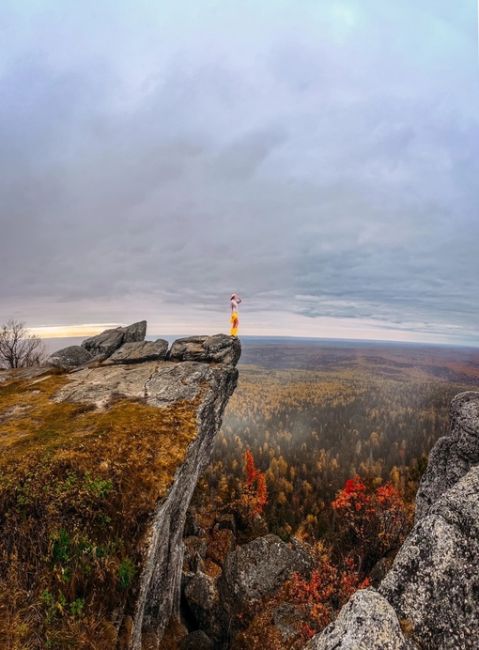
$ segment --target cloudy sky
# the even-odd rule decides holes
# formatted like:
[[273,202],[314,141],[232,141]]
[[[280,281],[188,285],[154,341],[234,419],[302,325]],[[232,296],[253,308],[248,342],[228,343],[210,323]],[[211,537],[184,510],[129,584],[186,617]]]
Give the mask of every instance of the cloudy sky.
[[216,332],[228,328],[228,296],[233,289],[242,293],[241,333],[479,343],[479,75],[476,2],[443,0],[190,0],[1,0],[0,13],[0,319],[18,317],[34,328],[124,323],[146,317],[154,334]]

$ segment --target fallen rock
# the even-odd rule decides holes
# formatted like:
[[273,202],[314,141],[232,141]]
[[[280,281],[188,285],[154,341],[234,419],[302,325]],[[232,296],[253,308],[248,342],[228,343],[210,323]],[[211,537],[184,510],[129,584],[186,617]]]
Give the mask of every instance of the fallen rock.
[[173,361],[196,361],[210,363],[221,363],[234,366],[237,364],[241,354],[241,345],[239,339],[236,337],[221,334],[210,336],[196,336],[179,339],[173,343],[169,354],[169,359]]
[[108,357],[124,343],[136,342],[143,341],[146,335],[147,321],[141,321],[125,327],[120,327],[106,330],[98,335],[89,338],[82,342],[82,347],[89,351],[94,356],[101,356]]
[[70,370],[88,363],[88,362],[93,360],[93,356],[83,346],[71,346],[58,350],[50,355],[47,360],[47,365],[66,370]]
[[199,628],[203,630],[210,636],[214,638],[220,637],[222,633],[222,612],[219,595],[215,580],[211,577],[199,571],[188,582],[184,591],[185,600]]
[[127,364],[140,363],[150,361],[165,360],[168,349],[168,341],[160,339],[153,342],[149,341],[131,342],[125,343],[118,349],[107,359],[106,364]]
[[219,587],[225,601],[229,603],[230,607],[239,611],[252,612],[259,602],[264,598],[275,593],[280,587],[293,573],[298,572],[305,575],[311,571],[312,565],[312,559],[305,549],[299,545],[295,546],[288,544],[275,535],[270,534],[256,539],[244,545],[238,547],[228,554],[224,563],[223,573],[219,580]]
[[316,636],[305,646],[304,650],[340,650],[410,650],[414,648],[404,636],[395,612],[387,600],[372,589],[364,589],[356,592],[349,601],[342,609],[337,619]]

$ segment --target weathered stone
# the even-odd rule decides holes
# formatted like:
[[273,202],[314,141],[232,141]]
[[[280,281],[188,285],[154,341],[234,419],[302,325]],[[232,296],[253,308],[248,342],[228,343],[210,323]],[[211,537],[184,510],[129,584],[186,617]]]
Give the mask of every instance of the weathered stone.
[[124,333],[123,343],[138,342],[142,341],[145,339],[147,328],[147,320],[141,320],[143,321],[136,322],[128,326],[121,328]]
[[203,629],[208,635],[214,638],[220,636],[222,632],[222,611],[220,607],[220,603],[219,594],[216,585],[215,580],[206,574],[199,571],[195,575],[188,583],[184,592],[185,599],[190,610],[199,628]]
[[198,336],[179,339],[174,342],[170,350],[169,358],[174,361],[196,361],[210,363],[221,363],[229,365],[236,365],[241,355],[241,344],[237,337],[228,336],[224,334],[218,334],[213,336]]
[[100,334],[89,338],[82,342],[82,347],[90,352],[94,356],[101,355],[105,355],[107,356],[111,354],[123,344],[124,334],[120,327],[119,328],[106,330]]
[[125,343],[108,358],[105,364],[120,364],[124,363],[128,364],[139,363],[150,361],[165,360],[168,349],[168,341],[159,338],[157,341],[145,341]]
[[304,548],[299,545],[295,546],[283,542],[279,537],[270,534],[256,539],[244,545],[238,547],[226,557],[222,576],[219,581],[220,590],[225,600],[235,609],[239,611],[252,611],[257,604],[265,597],[274,594],[285,581],[295,572],[303,574],[309,573],[312,567],[312,562],[311,558]]
[[399,618],[410,621],[419,646],[440,650],[477,648],[479,636],[479,566],[477,560],[479,556],[479,467],[474,467],[456,485],[451,488],[429,509],[429,513],[417,523],[398,554],[391,570],[379,587],[379,591],[394,607]]
[[98,335],[89,338],[83,341],[81,345],[94,356],[100,355],[107,357],[111,355],[114,351],[121,347],[123,343],[138,342],[144,340],[146,333],[147,321],[141,321],[128,326],[111,329],[106,330]]
[[69,401],[93,404],[102,409],[114,399],[121,397],[140,399],[153,406],[162,406],[182,400],[194,400],[200,396],[203,386],[214,383],[224,372],[224,367],[193,362],[176,363],[161,361],[163,362],[147,362],[136,365],[126,365],[116,364],[84,369],[72,374],[69,383],[59,391],[55,399],[59,401]]
[[69,346],[52,353],[47,360],[47,365],[59,368],[65,370],[69,370],[85,364],[92,360],[93,356],[83,347],[79,346]]
[[197,630],[187,635],[180,643],[180,650],[213,650],[214,646],[213,641],[206,635],[204,631],[200,630]]
[[405,638],[394,610],[385,598],[372,589],[357,591],[342,609],[336,620],[317,635],[305,646],[304,650],[411,650],[415,647]]
[[432,450],[430,455],[427,469],[421,481],[416,498],[416,521],[426,514],[430,506],[446,491],[466,474],[472,466],[479,463],[479,392],[466,392],[456,396],[451,404],[450,413],[450,430],[448,435],[440,438]]

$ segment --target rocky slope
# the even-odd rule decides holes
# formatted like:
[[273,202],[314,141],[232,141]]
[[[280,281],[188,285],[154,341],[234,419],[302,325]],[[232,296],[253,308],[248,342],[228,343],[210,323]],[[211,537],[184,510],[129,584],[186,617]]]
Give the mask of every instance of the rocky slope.
[[[145,342],[146,322],[127,327],[110,330],[79,345],[58,351],[49,358],[50,369],[2,374],[0,385],[0,430],[3,445],[0,472],[1,545],[0,578],[5,593],[14,589],[10,570],[35,576],[14,586],[22,593],[29,611],[23,618],[22,609],[0,616],[0,646],[10,648],[26,642],[30,648],[58,647],[99,648],[159,648],[164,628],[179,605],[183,549],[183,531],[187,509],[199,475],[208,461],[225,406],[236,385],[240,345],[238,339],[224,335],[180,340],[168,351],[166,341]],[[33,611],[38,620],[30,626]]]
[[307,650],[466,650],[478,647],[479,628],[479,498],[479,393],[470,392],[459,395],[452,401],[450,433],[438,441],[431,453],[428,466],[417,495],[417,512],[415,525],[397,556],[391,569],[377,590],[369,589],[357,592],[343,609],[336,621],[309,642]]

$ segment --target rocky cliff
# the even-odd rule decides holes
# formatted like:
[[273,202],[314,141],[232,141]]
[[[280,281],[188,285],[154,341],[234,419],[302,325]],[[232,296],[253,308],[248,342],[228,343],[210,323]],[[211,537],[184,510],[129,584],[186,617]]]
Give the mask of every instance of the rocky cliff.
[[305,650],[465,650],[478,647],[479,628],[479,498],[479,393],[469,392],[458,395],[452,402],[450,414],[451,422],[449,434],[438,441],[430,455],[428,467],[417,495],[416,523],[396,558],[392,567],[377,590],[369,589],[357,592],[342,610],[336,621],[311,640]]
[[166,341],[144,342],[146,322],[118,328],[51,355],[48,369],[3,374],[0,386],[0,430],[3,448],[0,463],[1,556],[0,573],[4,593],[17,591],[25,601],[14,613],[0,615],[0,638],[2,647],[14,647],[25,642],[30,648],[67,647],[130,648],[159,648],[164,628],[179,605],[183,550],[183,532],[187,509],[198,479],[208,460],[225,406],[236,385],[240,345],[238,339],[224,335],[186,339],[175,342],[169,351]]

